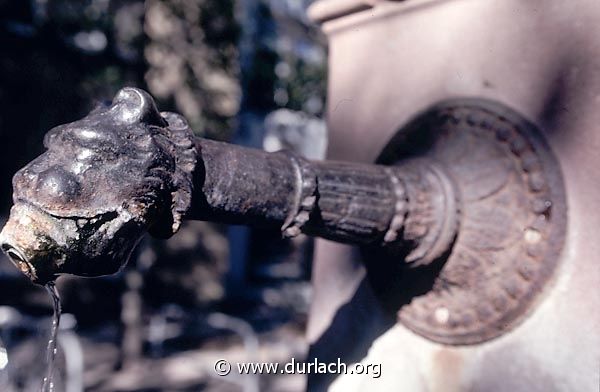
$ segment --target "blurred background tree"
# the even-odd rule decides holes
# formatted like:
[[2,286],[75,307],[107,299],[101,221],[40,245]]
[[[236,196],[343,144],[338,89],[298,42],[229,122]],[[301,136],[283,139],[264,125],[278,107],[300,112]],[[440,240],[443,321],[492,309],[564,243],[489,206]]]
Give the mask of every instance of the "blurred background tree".
[[[322,36],[304,14],[311,0],[0,0],[0,165],[0,201],[2,221],[6,218],[11,202],[11,178],[14,172],[43,151],[42,137],[50,128],[82,117],[98,103],[110,100],[121,87],[130,85],[146,89],[156,98],[159,108],[184,114],[198,135],[267,149],[290,148],[313,158],[322,157],[327,140],[322,119],[325,103],[326,53]],[[276,342],[290,330],[295,339],[300,339],[309,296],[308,269],[296,267],[310,258],[310,247],[303,238],[295,242],[279,240],[279,233],[246,232],[241,239],[231,234],[227,243],[227,228],[199,222],[188,224],[170,242],[145,240],[125,274],[96,280],[66,278],[59,282],[66,311],[73,314],[79,325],[78,333],[86,349],[86,384],[90,390],[106,388],[126,371],[124,362],[187,350],[208,344],[216,336],[221,345],[229,341],[206,322],[198,326],[196,320],[216,311],[228,311],[248,323],[256,334],[267,333],[265,340]],[[34,287],[4,259],[0,264],[0,303],[35,316],[48,314],[49,300],[43,291]],[[151,321],[174,319],[179,328],[170,346],[163,346],[165,338],[149,332]],[[118,390],[163,390],[167,377],[141,377]],[[238,277],[244,284],[233,301],[225,287],[225,276],[236,262]],[[195,379],[187,382],[211,390],[215,383]],[[285,390],[268,381],[261,381],[264,390]],[[94,372],[102,361],[111,363],[102,373]],[[298,350],[287,336],[287,351]]]

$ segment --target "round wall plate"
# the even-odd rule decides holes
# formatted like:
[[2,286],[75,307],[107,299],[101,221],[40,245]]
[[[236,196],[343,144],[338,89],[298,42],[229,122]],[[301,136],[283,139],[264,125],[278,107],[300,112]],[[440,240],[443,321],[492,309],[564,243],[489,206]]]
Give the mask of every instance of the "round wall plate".
[[[458,233],[450,251],[432,265],[413,268],[396,267],[394,282],[389,282],[390,270],[381,267],[381,262],[367,262],[372,285],[382,298],[398,293],[395,304],[400,322],[416,333],[437,342],[454,345],[479,343],[501,335],[519,323],[531,310],[556,269],[564,241],[567,215],[563,183],[559,164],[536,126],[514,111],[498,103],[479,99],[460,99],[441,103],[423,113],[401,130],[386,147],[377,163],[390,164],[415,155],[431,159],[444,169],[458,190],[461,208]],[[371,254],[370,258],[382,255]]]

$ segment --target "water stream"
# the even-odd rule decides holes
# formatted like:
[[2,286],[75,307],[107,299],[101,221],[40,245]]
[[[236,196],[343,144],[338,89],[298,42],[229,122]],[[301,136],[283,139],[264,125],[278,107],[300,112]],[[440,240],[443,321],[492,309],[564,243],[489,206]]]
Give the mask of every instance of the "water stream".
[[45,287],[51,296],[53,301],[53,309],[54,307],[52,326],[46,354],[47,358],[47,364],[46,375],[43,380],[41,392],[54,392],[54,384],[53,379],[55,367],[55,361],[57,350],[57,341],[61,312],[61,307],[60,298],[54,282],[49,282]]

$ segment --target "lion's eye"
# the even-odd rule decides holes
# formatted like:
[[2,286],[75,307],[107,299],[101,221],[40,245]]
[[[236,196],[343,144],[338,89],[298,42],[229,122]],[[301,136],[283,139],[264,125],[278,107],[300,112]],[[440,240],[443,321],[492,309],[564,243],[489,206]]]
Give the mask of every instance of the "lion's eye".
[[63,202],[67,202],[71,201],[80,195],[81,191],[81,186],[74,175],[60,167],[55,166],[44,171],[39,174],[36,188],[37,192],[56,201]]

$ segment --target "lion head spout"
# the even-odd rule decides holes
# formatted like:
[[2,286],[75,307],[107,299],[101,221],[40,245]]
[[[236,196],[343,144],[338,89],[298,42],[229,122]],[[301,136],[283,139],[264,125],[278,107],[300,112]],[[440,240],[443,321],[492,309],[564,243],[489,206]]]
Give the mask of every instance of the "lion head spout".
[[125,88],[118,92],[110,106],[99,107],[80,120],[57,127],[48,132],[44,140],[46,151],[19,171],[13,178],[13,202],[10,218],[0,235],[0,244],[15,264],[35,282],[43,284],[62,272],[85,276],[96,276],[114,273],[125,264],[138,241],[146,231],[156,236],[167,238],[177,231],[184,215],[191,203],[192,175],[196,162],[196,154],[192,132],[183,117],[173,113],[159,113],[150,95],[141,89]]

